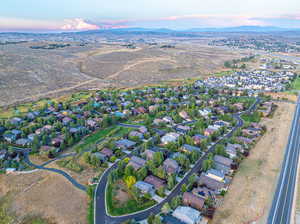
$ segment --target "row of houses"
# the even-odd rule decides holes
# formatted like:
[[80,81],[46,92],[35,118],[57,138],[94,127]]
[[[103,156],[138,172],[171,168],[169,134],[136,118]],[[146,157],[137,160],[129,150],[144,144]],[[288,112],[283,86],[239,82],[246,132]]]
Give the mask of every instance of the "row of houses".
[[261,92],[262,91],[281,91],[285,90],[288,84],[290,84],[296,75],[294,72],[288,71],[279,71],[275,72],[264,70],[254,70],[252,71],[241,71],[235,72],[230,75],[221,77],[210,77],[204,80],[199,80],[196,84],[200,86],[204,86],[212,88],[228,88],[240,90],[245,90]]

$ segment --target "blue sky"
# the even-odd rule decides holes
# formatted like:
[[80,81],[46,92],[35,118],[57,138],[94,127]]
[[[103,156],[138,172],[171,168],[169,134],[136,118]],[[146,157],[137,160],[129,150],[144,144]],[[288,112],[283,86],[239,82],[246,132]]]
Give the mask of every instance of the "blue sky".
[[2,0],[0,10],[0,31],[46,31],[61,30],[65,31],[123,27],[145,27],[158,28],[163,27],[176,29],[180,29],[198,27],[216,27],[250,25],[273,26],[300,28],[300,4],[299,0],[213,0],[206,1],[202,0],[114,0],[107,1],[95,0]]

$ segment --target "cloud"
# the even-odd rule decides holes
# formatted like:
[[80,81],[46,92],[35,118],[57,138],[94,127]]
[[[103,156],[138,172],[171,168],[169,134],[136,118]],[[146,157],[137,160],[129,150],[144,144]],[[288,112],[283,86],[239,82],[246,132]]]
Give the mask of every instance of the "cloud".
[[0,31],[35,31],[47,32],[48,31],[71,31],[90,30],[99,29],[100,27],[94,24],[88,22],[81,18],[69,19],[64,20],[60,21],[38,20],[25,19],[17,18],[10,18],[0,17]]
[[100,29],[100,27],[94,24],[91,24],[85,21],[84,19],[80,18],[76,18],[74,19],[70,19],[63,21],[66,23],[60,27],[60,29],[65,30],[71,31],[78,30],[91,30]]

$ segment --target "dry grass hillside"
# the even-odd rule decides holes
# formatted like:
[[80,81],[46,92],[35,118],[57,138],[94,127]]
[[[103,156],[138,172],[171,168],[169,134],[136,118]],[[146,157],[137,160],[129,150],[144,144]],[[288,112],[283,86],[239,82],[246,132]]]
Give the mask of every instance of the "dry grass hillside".
[[[176,43],[176,48],[162,48],[158,45],[154,46],[150,46],[145,44],[138,44],[136,49],[129,49],[119,44],[89,44],[86,46],[80,46],[72,42],[70,47],[49,50],[43,49],[31,49],[32,42],[15,45],[0,46],[0,106],[11,104],[18,102],[33,100],[49,96],[58,96],[71,91],[94,88],[117,87],[129,87],[146,84],[157,83],[164,80],[199,76],[220,70],[223,67],[224,61],[240,57],[240,53],[218,48],[206,46],[195,42],[184,41]],[[42,43],[35,43],[36,46]]]

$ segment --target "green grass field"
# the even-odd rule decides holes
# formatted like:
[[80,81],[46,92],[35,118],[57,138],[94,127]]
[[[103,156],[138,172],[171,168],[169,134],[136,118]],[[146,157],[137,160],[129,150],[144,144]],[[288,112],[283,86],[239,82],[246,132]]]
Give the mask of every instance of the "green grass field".
[[156,204],[157,203],[153,200],[146,200],[146,199],[141,203],[139,203],[135,200],[130,198],[129,200],[120,207],[120,206],[117,200],[114,200],[114,196],[116,193],[116,184],[108,184],[106,194],[106,200],[108,211],[109,214],[115,216],[123,215],[132,213],[146,209]]
[[297,77],[292,84],[291,87],[292,90],[300,90],[300,77]]
[[83,139],[82,141],[73,147],[73,148],[76,152],[80,152],[87,148],[87,147],[91,146],[95,144],[99,141],[103,139],[111,133],[116,127],[117,126],[112,126],[110,127],[105,129],[101,129]]

